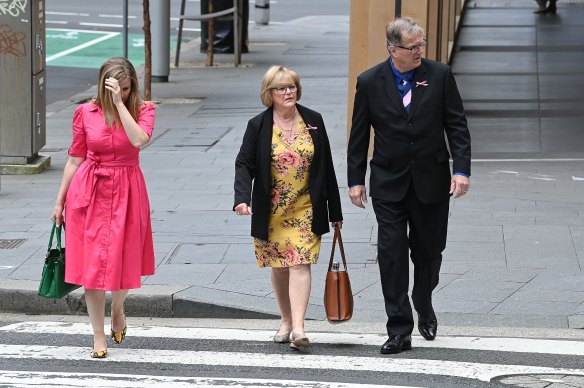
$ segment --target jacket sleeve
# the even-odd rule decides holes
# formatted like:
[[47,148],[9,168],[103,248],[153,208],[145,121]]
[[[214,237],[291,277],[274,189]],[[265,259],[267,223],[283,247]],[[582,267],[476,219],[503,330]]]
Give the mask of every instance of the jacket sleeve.
[[471,175],[471,141],[462,100],[450,68],[449,67],[446,73],[444,96],[444,129],[446,133],[453,162],[453,172]]
[[327,182],[328,206],[329,220],[332,222],[342,221],[343,219],[341,207],[341,203],[337,179],[336,177],[330,144],[324,123],[321,117],[324,146],[324,152],[327,162],[327,172],[326,176]]
[[239,152],[236,158],[235,163],[234,196],[234,203],[233,210],[239,203],[245,203],[249,206],[251,204],[252,184],[256,174],[257,143],[258,139],[259,125],[255,125],[252,118],[248,123]]
[[365,185],[365,181],[371,126],[369,114],[366,86],[364,86],[360,76],[357,81],[352,119],[352,123],[347,150],[347,182],[349,186],[358,185]]

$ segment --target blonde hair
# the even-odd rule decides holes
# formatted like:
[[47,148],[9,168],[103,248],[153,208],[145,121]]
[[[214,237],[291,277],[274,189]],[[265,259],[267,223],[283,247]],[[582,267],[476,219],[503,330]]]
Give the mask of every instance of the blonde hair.
[[121,121],[117,109],[114,104],[111,92],[106,89],[105,84],[106,79],[112,77],[119,81],[126,79],[131,80],[131,88],[129,96],[125,104],[132,117],[137,121],[140,107],[143,102],[139,92],[139,88],[137,76],[135,68],[128,59],[121,57],[114,57],[107,60],[101,67],[99,72],[98,87],[98,92],[97,96],[92,102],[101,107],[107,127],[111,127],[115,123],[121,126]]
[[260,95],[262,104],[268,107],[273,107],[273,99],[271,94],[271,90],[276,88],[285,86],[288,84],[286,79],[291,79],[297,88],[296,96],[296,100],[300,100],[302,92],[299,75],[296,72],[288,68],[281,66],[271,66],[263,77]]

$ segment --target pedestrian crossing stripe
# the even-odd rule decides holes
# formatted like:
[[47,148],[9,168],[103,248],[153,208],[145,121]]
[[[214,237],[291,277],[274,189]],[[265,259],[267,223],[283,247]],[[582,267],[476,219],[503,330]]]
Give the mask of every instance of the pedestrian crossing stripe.
[[[421,348],[445,348],[450,349],[507,352],[517,352],[579,356],[584,356],[584,342],[575,340],[562,340],[518,338],[456,336],[439,336],[433,341],[426,341],[419,336],[414,336],[413,346]],[[156,326],[130,326],[129,331],[131,336],[150,338],[167,338],[219,340],[228,340],[237,341],[245,338],[245,341],[264,342],[273,340],[274,331],[235,329],[201,328],[191,328]],[[0,331],[4,331],[35,334],[82,335],[89,335],[93,332],[89,323],[45,322],[21,322],[0,327]],[[314,332],[308,334],[312,343],[340,344],[351,345],[379,346],[387,339],[387,335],[375,334],[333,333]]]
[[[103,387],[114,388],[118,387],[129,388],[165,388],[170,387],[177,388],[198,386],[220,388],[268,388],[272,387],[279,388],[285,387],[290,388],[379,388],[379,385],[363,384],[307,381],[234,378],[188,377],[108,374],[80,373],[50,372],[7,371],[0,371],[0,384],[7,384],[11,387],[47,386],[49,380],[52,387],[86,388],[87,387]],[[407,388],[402,386],[383,385],[388,388]]]
[[[165,364],[186,365],[204,365],[238,367],[292,369],[302,369],[379,372],[388,373],[409,373],[446,376],[481,380],[488,382],[497,376],[535,374],[576,375],[584,376],[584,369],[573,369],[520,365],[486,364],[467,362],[398,358],[380,356],[374,357],[362,357],[302,354],[297,353],[283,354],[268,354],[243,352],[183,351],[152,349],[148,349],[148,360],[159,365]],[[29,345],[7,345],[0,347],[0,359],[55,360],[102,362],[109,363],[145,363],[144,349],[120,348],[110,349],[107,358],[98,360],[89,359],[89,349],[85,347]],[[227,357],[230,353],[235,357]]]

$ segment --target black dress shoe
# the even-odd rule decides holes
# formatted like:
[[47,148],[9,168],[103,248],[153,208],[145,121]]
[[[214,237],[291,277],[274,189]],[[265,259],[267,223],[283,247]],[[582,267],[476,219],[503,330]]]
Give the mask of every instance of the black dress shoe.
[[405,350],[411,350],[411,335],[391,335],[387,341],[382,345],[380,352],[382,354],[395,354]]
[[418,329],[420,333],[426,340],[430,341],[435,339],[437,331],[437,321],[436,319],[425,322],[421,321],[418,322]]

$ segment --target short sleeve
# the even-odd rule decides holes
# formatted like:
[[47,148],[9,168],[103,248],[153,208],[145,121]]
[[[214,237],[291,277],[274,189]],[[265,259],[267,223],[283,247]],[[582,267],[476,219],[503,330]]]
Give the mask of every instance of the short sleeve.
[[73,116],[72,132],[72,142],[71,146],[68,151],[69,156],[82,157],[86,157],[87,152],[86,135],[84,123],[84,104],[77,106]]
[[138,123],[139,127],[151,138],[154,129],[155,113],[155,105],[151,103],[146,103],[141,106],[139,114]]

